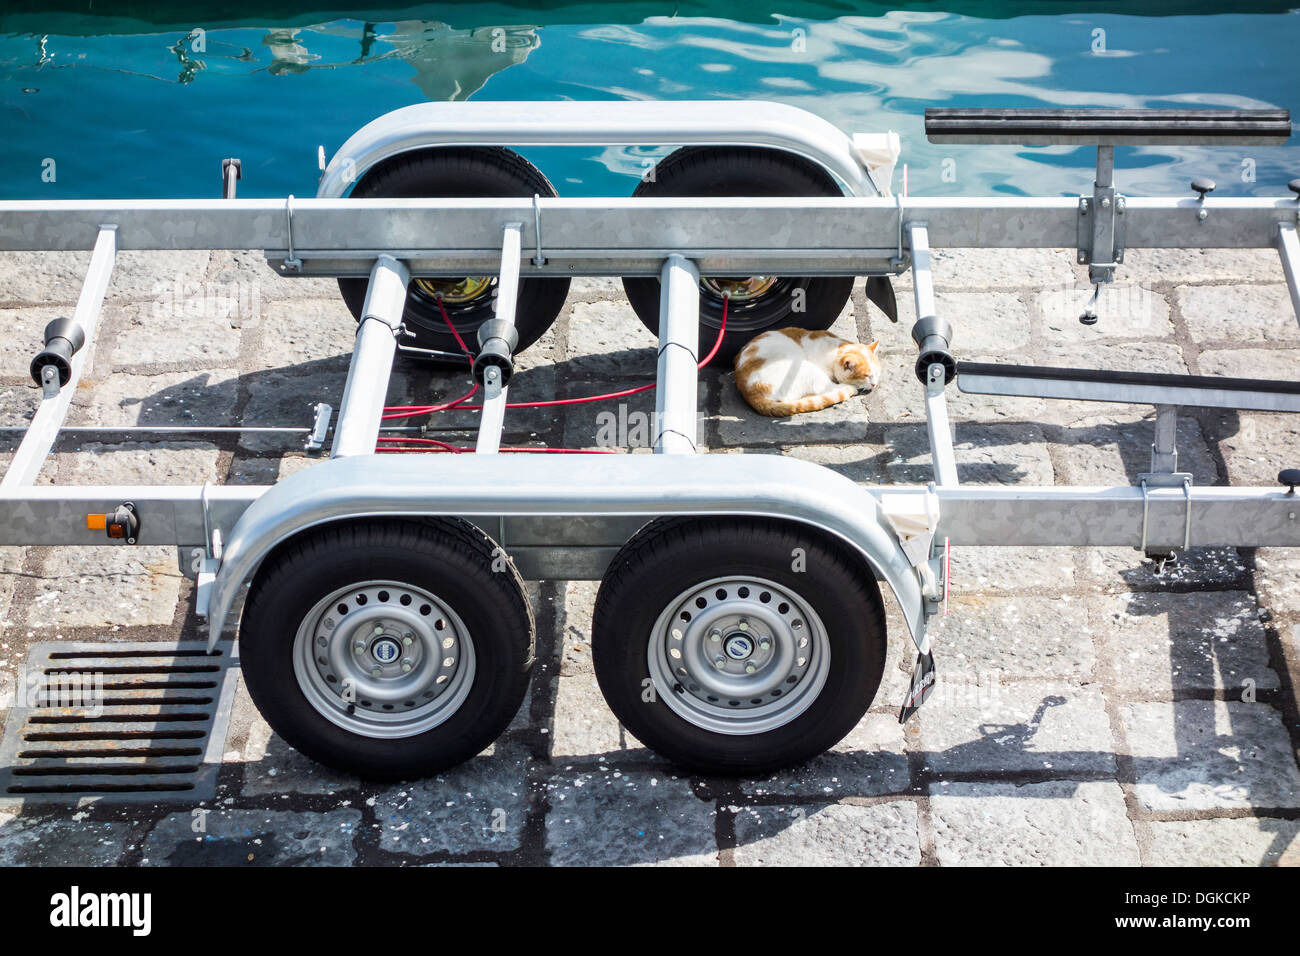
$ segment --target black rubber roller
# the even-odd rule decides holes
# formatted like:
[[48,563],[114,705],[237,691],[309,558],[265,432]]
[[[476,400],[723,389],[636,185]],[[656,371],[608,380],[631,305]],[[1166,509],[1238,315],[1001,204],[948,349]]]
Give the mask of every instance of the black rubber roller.
[[474,358],[472,371],[475,379],[480,385],[486,385],[486,372],[489,367],[494,366],[500,370],[502,387],[507,384],[513,372],[513,354],[519,342],[519,333],[513,324],[496,318],[483,323],[478,330],[479,354]]
[[71,377],[71,361],[74,354],[85,344],[85,334],[81,327],[72,319],[64,317],[53,320],[46,327],[44,333],[44,349],[31,361],[30,372],[33,379],[38,385],[42,385],[42,369],[49,364],[57,368],[60,387],[66,385]]
[[949,349],[953,334],[952,325],[943,319],[935,316],[925,316],[914,324],[912,331],[912,338],[916,343],[920,353],[915,366],[915,371],[919,381],[926,384],[929,367],[933,364],[937,363],[943,366],[945,375],[945,387],[956,377],[957,364]]

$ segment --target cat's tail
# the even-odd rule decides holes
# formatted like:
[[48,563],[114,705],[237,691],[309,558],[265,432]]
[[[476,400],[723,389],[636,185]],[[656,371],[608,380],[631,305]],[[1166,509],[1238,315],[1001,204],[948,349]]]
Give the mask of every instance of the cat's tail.
[[791,402],[774,401],[756,396],[752,398],[746,396],[751,407],[760,414],[769,417],[787,417],[797,414],[821,410],[851,398],[858,390],[852,385],[842,385],[826,393],[808,395]]

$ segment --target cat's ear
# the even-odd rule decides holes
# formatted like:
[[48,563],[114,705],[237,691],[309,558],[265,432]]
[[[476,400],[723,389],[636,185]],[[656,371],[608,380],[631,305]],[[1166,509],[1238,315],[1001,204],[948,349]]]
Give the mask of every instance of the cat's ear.
[[868,351],[874,354],[876,351],[880,343],[879,338],[871,343],[867,347]]

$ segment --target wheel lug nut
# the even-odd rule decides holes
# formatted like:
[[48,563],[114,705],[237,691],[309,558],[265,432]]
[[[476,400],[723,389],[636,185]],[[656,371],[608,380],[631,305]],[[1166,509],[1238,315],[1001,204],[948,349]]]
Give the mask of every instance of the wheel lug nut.
[[363,641],[356,641],[354,644],[354,653],[359,654],[363,653],[366,648],[366,643]]
[[771,641],[765,638],[760,640],[758,645],[760,649],[764,650],[768,650],[771,645]]
[[756,672],[757,668],[755,664],[750,662],[745,665],[745,672],[748,674],[752,674]]
[[377,635],[383,634],[385,629],[382,623],[377,622],[374,626],[373,633]]
[[371,672],[372,677],[379,678],[382,674],[382,669],[378,667],[374,667]]
[[403,635],[403,644],[408,647],[413,645],[414,641],[414,637],[411,633],[407,633]]
[[715,665],[717,669],[721,670],[725,669],[727,663],[725,659],[720,657],[715,660]]
[[412,662],[408,659],[403,660],[401,665],[401,669],[404,673],[409,672],[412,668]]
[[716,643],[721,641],[722,637],[722,633],[719,629],[715,628],[710,632],[710,640]]
[[747,631],[749,629],[749,625],[747,619],[742,618],[738,622],[737,626],[739,630],[743,631]]

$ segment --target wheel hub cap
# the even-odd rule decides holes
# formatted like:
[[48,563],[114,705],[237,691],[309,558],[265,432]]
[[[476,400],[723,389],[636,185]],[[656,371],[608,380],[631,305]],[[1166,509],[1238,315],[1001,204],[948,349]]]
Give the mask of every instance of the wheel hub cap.
[[390,638],[384,637],[373,642],[370,648],[371,655],[380,665],[394,663],[401,654],[401,645],[396,641]]
[[749,638],[742,634],[734,634],[726,640],[724,647],[727,655],[734,660],[744,660],[752,655],[754,648],[754,643]]

